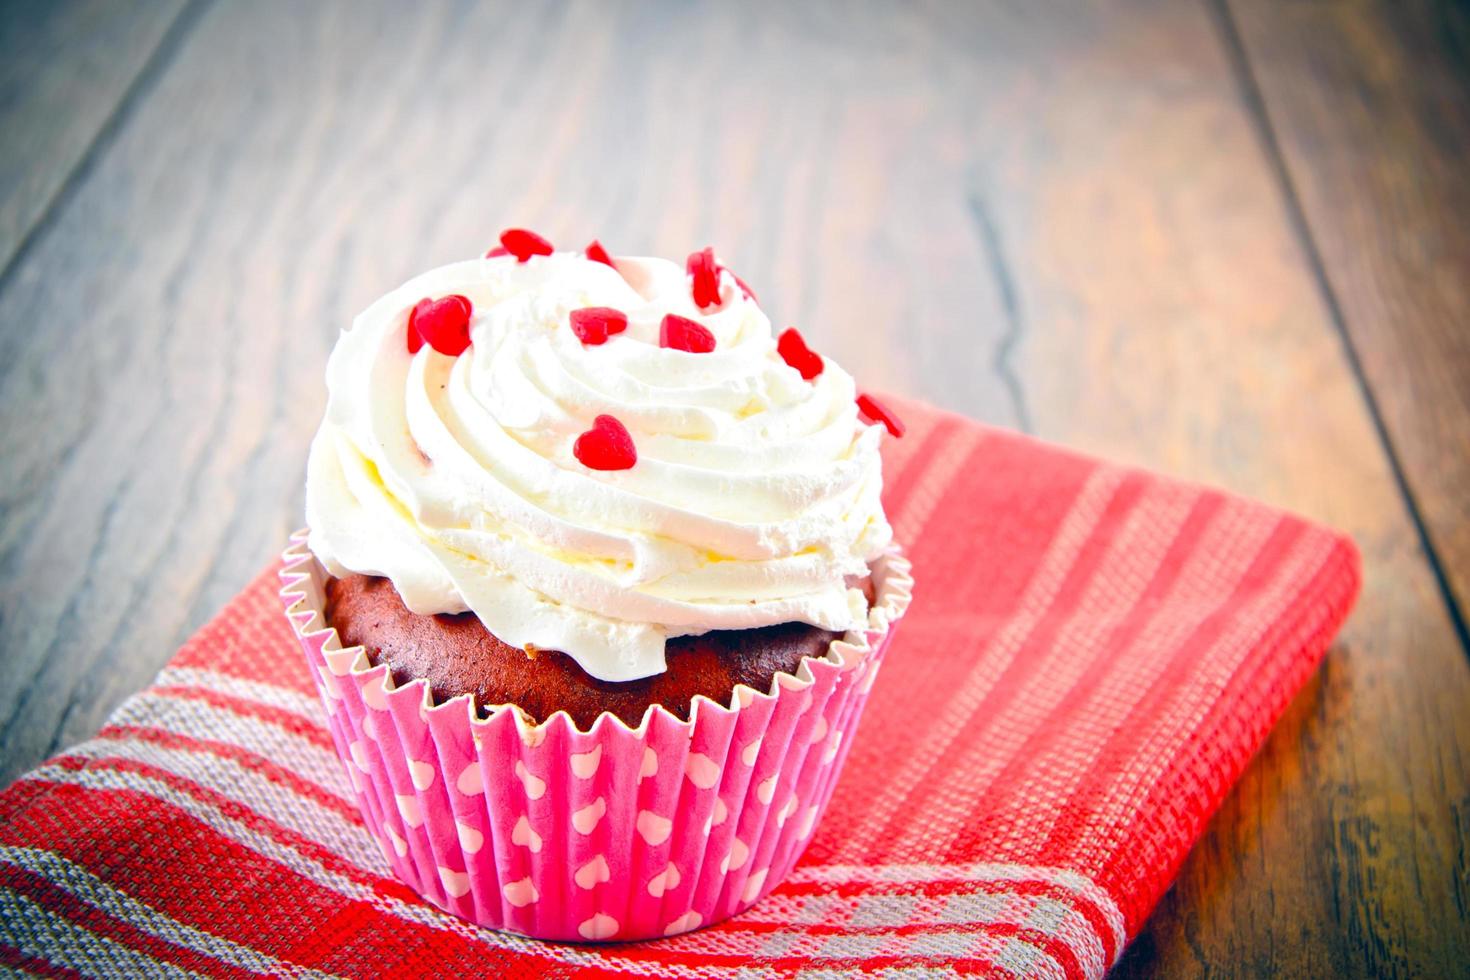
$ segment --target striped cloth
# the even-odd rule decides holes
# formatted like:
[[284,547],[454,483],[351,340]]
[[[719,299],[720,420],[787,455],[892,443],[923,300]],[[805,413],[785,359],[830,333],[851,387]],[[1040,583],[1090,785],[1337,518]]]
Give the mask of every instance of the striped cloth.
[[97,737],[42,765],[0,795],[0,963],[44,974],[356,975],[447,973],[505,976],[577,976],[610,973],[673,977],[852,974],[1098,977],[1115,961],[1290,698],[1311,673],[1356,596],[1359,558],[1347,538],[1254,502],[1093,460],[915,404],[899,404],[911,431],[887,447],[887,510],[915,565],[918,594],[873,694],[832,805],[796,872],[768,898],[731,922],[669,940],[603,947],[549,944],[475,928],[430,907],[393,879],[362,826],[300,654],[282,617],[271,567],[182,648],[153,686],[126,702]]

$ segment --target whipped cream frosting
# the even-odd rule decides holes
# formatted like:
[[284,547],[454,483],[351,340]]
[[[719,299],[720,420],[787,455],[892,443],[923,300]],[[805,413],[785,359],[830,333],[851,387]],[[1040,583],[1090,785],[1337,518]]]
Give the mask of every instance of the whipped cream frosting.
[[[387,576],[411,612],[422,614],[473,611],[492,633],[512,645],[564,651],[594,678],[622,682],[663,672],[667,637],[800,621],[837,632],[861,627],[867,603],[847,577],[862,576],[892,538],[881,504],[880,427],[859,421],[853,379],[830,360],[811,382],[780,358],[769,319],[727,272],[720,272],[720,304],[700,311],[683,268],[663,259],[617,258],[617,269],[576,253],[561,252],[520,263],[510,256],[461,262],[426,272],[374,303],[342,333],[328,361],[328,408],[309,455],[306,504],[310,548],[330,573]],[[406,347],[407,318],[416,301],[460,293],[472,301],[471,346],[457,357]],[[620,471],[589,470],[573,454],[573,443],[603,413],[624,424],[636,446],[637,464]],[[624,310],[629,327],[600,346],[585,346],[570,329],[570,312],[593,305]],[[660,321],[668,312],[696,320],[717,338],[714,352],[694,353],[659,347]]]

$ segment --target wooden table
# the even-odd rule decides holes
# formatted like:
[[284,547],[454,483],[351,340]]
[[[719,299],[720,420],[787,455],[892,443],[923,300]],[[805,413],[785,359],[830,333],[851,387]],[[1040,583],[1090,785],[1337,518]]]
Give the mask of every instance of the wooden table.
[[759,288],[764,304],[865,381],[1094,452],[1227,486],[1351,531],[1366,556],[1366,589],[1347,630],[1214,822],[1118,972],[1123,975],[1452,975],[1470,962],[1470,64],[1470,9],[1424,3],[1123,2],[740,7],[704,3],[483,5],[69,1],[5,6],[0,26],[0,665],[0,782],[89,732],[276,551],[300,519],[304,448],[323,408],[322,365],[339,327],[377,295],[421,269],[482,251],[500,227],[521,223],[575,246],[596,235],[616,251],[678,255],[710,241]]

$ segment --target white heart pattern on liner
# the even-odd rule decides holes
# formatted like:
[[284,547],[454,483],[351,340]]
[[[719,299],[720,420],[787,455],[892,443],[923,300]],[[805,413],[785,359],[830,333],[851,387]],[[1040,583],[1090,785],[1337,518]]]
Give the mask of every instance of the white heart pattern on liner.
[[575,776],[582,779],[590,779],[596,772],[600,763],[603,747],[600,743],[589,753],[578,753],[570,755],[570,765]]
[[528,818],[523,815],[513,827],[512,840],[514,844],[528,847],[534,853],[539,853],[542,847],[542,838],[531,828]]
[[671,936],[681,933],[690,931],[698,927],[702,922],[702,918],[697,912],[689,911],[680,916],[668,924],[664,931],[664,936]]
[[528,770],[523,761],[517,760],[514,771],[523,784],[527,797],[532,800],[538,800],[545,794],[546,788],[545,781],[536,776]]
[[439,876],[447,894],[451,897],[458,898],[468,893],[470,886],[469,876],[466,872],[456,871],[439,865],[438,870]]
[[476,829],[456,821],[457,834],[462,849],[466,852],[472,854],[477,853],[481,850],[484,840],[483,834]]
[[408,764],[411,780],[416,789],[425,790],[433,783],[435,776],[435,769],[431,764],[416,760],[409,760]]
[[773,775],[760,783],[757,788],[757,797],[762,804],[769,805],[774,795],[777,781],[777,776]]
[[461,773],[456,782],[456,786],[460,793],[467,796],[479,795],[484,792],[483,777],[478,761],[472,761]]
[[370,708],[380,711],[387,711],[386,693],[383,684],[383,677],[386,677],[386,672],[382,676],[365,681],[361,686],[360,690],[363,700]]
[[521,908],[535,902],[540,898],[530,876],[520,880],[505,884],[502,888],[502,894],[507,903],[517,908]]
[[742,893],[742,900],[747,903],[753,902],[760,893],[768,874],[769,869],[762,869],[751,874],[747,880]]
[[700,789],[709,789],[715,786],[719,780],[719,767],[708,757],[701,753],[692,753],[687,758],[685,768],[686,774],[691,782]]
[[639,778],[640,780],[651,777],[657,774],[658,768],[658,759],[657,755],[652,748],[645,748],[644,754],[640,765]]
[[722,861],[720,867],[722,873],[726,874],[743,866],[749,855],[748,847],[739,838],[733,838],[730,852]]
[[590,940],[600,940],[610,938],[615,935],[619,928],[619,924],[615,918],[599,913],[579,925],[578,932],[584,938]]
[[365,774],[371,774],[370,763],[365,742],[361,740],[355,740],[349,744],[349,752],[354,764],[358,770]]
[[392,827],[385,824],[384,829],[387,835],[392,842],[393,848],[400,857],[406,856],[408,852],[408,845],[405,839],[396,833]]
[[411,827],[417,827],[423,824],[423,817],[419,802],[416,797],[410,795],[396,794],[395,797],[398,809],[406,824]]
[[822,762],[826,765],[832,763],[838,753],[843,737],[843,733],[838,730],[834,735],[823,757]]
[[590,890],[597,884],[610,880],[610,869],[605,858],[599,854],[576,871],[574,875],[574,881],[581,889]]
[[574,812],[572,816],[572,823],[575,830],[584,835],[590,834],[604,815],[606,811],[606,804],[604,798],[599,796],[593,803]]
[[638,813],[635,824],[639,833],[650,846],[657,846],[667,841],[671,833],[672,821],[666,818],[645,810]]
[[661,898],[667,890],[677,887],[681,879],[680,873],[675,865],[669,864],[663,871],[653,877],[647,884],[647,890],[652,897]]
[[745,747],[742,751],[741,758],[743,763],[748,766],[754,765],[761,747],[763,739],[760,737]]

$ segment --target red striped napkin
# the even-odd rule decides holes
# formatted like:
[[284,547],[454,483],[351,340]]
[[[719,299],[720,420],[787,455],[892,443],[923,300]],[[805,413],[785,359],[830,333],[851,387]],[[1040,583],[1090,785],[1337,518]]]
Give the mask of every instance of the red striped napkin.
[[1140,926],[1214,810],[1324,651],[1357,595],[1358,557],[1349,539],[1257,503],[1088,458],[908,403],[909,436],[887,447],[887,510],[916,567],[917,595],[873,694],[833,802],[804,859],[787,882],[749,912],[716,927],[662,941],[602,947],[548,944],[474,928],[425,904],[393,879],[361,823],[268,569],[181,650],[152,687],[126,702],[98,737],[46,763],[0,795],[0,963],[41,972],[367,975],[454,972],[500,976],[614,973],[682,977],[903,968],[1016,976],[1100,977]]

